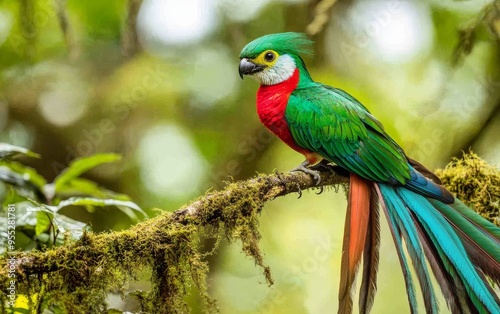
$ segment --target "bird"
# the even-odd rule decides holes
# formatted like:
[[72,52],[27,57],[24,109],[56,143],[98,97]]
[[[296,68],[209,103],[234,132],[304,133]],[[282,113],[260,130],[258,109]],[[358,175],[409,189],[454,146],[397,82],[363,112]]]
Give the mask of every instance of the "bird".
[[[239,75],[252,77],[260,83],[256,96],[257,114],[262,124],[292,149],[304,155],[305,161],[293,170],[308,173],[319,185],[321,178],[319,173],[310,167],[325,162],[334,164],[349,172],[348,203],[344,227],[338,300],[339,304],[338,313],[352,313],[356,274],[361,271],[361,281],[358,300],[360,313],[370,313],[375,299],[380,256],[380,211],[385,215],[401,266],[411,313],[418,313],[417,293],[421,293],[426,313],[439,313],[437,293],[431,279],[433,275],[452,313],[500,313],[500,302],[493,286],[500,284],[500,229],[468,207],[443,187],[437,176],[418,162],[408,157],[402,148],[388,135],[383,126],[360,101],[343,90],[314,81],[308,71],[302,57],[312,54],[313,42],[304,33],[287,32],[265,35],[248,43],[240,52]],[[415,288],[417,280],[420,289]]]

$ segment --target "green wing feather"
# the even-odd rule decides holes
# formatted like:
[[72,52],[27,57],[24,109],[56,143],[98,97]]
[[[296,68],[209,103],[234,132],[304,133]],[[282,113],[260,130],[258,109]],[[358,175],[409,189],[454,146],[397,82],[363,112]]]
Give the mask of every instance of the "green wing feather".
[[314,83],[314,85],[295,90],[290,97],[285,113],[285,117],[292,135],[298,145],[318,153],[325,158],[365,178],[373,181],[405,184],[410,177],[410,170],[407,158],[402,150],[385,132],[382,126],[359,101],[345,92],[322,84]]

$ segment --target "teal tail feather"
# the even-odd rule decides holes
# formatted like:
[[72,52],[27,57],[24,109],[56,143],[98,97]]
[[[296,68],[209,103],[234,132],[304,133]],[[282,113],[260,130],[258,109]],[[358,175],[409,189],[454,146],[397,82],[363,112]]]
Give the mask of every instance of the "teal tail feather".
[[[436,297],[431,280],[432,271],[452,313],[500,313],[500,302],[490,283],[500,284],[500,229],[470,209],[457,199],[451,205],[432,198],[420,195],[414,188],[398,187],[376,182],[375,188],[390,228],[398,253],[406,285],[411,312],[418,313],[415,285],[409,264],[413,265],[422,293],[427,313],[438,313],[438,306]],[[406,254],[403,248],[403,242],[406,248]]]

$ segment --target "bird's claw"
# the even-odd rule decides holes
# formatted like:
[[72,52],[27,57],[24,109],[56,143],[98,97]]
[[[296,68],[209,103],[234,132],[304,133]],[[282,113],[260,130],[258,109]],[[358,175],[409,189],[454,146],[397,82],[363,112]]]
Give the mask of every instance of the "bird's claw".
[[297,199],[300,199],[302,196],[302,191],[300,187],[300,185],[301,184],[297,183],[298,193],[299,194]]
[[315,193],[315,194],[319,195],[323,193],[324,189],[324,186],[320,186],[319,189],[320,189],[319,192]]
[[305,163],[303,163],[297,167],[291,170],[291,172],[301,171],[307,174],[311,175],[316,182],[316,185],[319,185],[321,181],[321,178],[318,171],[312,170],[306,167],[307,163],[303,162]]

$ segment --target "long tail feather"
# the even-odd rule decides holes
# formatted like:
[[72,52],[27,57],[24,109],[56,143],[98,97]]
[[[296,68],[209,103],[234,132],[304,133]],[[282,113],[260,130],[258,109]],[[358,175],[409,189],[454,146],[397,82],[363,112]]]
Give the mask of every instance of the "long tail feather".
[[458,212],[452,209],[452,208],[434,200],[428,200],[432,205],[441,212],[454,228],[456,232],[460,237],[468,254],[475,265],[479,267],[485,274],[491,278],[498,284],[500,284],[500,241],[495,238],[490,236],[482,231],[476,224],[472,223]]
[[465,313],[470,312],[470,308],[466,301],[459,295],[465,294],[465,288],[457,283],[453,279],[446,270],[449,266],[444,264],[444,261],[440,257],[430,238],[428,236],[420,223],[416,220],[416,225],[422,245],[424,251],[430,266],[442,291],[448,306],[452,313]]
[[500,228],[495,225],[469,208],[458,199],[455,199],[454,203],[450,205],[452,208],[459,212],[465,217],[486,233],[490,235],[500,241]]
[[457,199],[453,199],[450,193],[414,169],[406,186],[396,186],[385,183],[373,183],[351,174],[350,187],[344,234],[339,297],[339,313],[351,313],[353,308],[352,296],[356,274],[363,257],[363,265],[359,301],[360,313],[365,314],[371,310],[376,290],[380,243],[380,220],[378,208],[379,202],[384,212],[394,241],[404,278],[411,313],[418,313],[418,308],[414,278],[410,268],[411,263],[417,277],[424,302],[426,313],[437,313],[439,308],[430,273],[432,271],[452,313],[500,313],[500,299],[492,284],[500,285],[500,229],[473,211]]
[[458,274],[468,289],[469,294],[475,304],[474,299],[479,300],[490,313],[500,313],[500,307],[496,295],[491,293],[491,289],[471,261],[461,240],[453,228],[445,218],[441,214],[425,197],[403,188],[395,188],[396,192],[415,215],[422,225],[427,226],[426,230],[435,238],[434,245],[440,248],[457,270]]
[[363,269],[362,280],[360,288],[359,305],[360,314],[369,313],[372,308],[377,287],[377,277],[379,261],[380,245],[380,219],[378,205],[379,201],[378,196],[374,188],[371,192],[370,209],[370,217],[367,232],[367,239],[365,243],[365,247],[363,253]]
[[[449,278],[448,285],[455,288],[455,291],[458,297],[458,305],[451,304],[450,309],[452,309],[456,306],[460,306],[461,310],[457,312],[452,311],[452,313],[486,313],[486,311],[483,304],[477,300],[477,297],[472,293],[470,293],[470,286],[462,280],[456,267],[451,263],[447,256],[439,246],[433,244],[436,243],[436,239],[427,225],[422,225],[426,235],[430,240],[435,251],[437,259],[441,261],[443,267],[442,269],[448,274],[447,278]],[[445,283],[443,282],[439,282],[441,288]],[[435,273],[435,274],[438,279],[444,277],[439,277],[439,275]],[[447,299],[448,304],[450,304],[451,299]],[[446,291],[442,290],[444,295],[446,296]]]
[[419,281],[421,288],[427,313],[438,313],[438,307],[435,295],[430,276],[426,263],[425,258],[418,234],[414,219],[411,212],[403,202],[394,189],[395,188],[382,184],[378,185],[382,193],[387,200],[387,204],[393,217],[395,217],[402,236],[405,241],[407,249],[413,265],[417,273],[417,277]]
[[354,283],[357,271],[365,246],[370,215],[371,183],[354,174],[350,174],[350,186],[346,219],[344,230],[344,239],[342,252],[341,271],[339,294],[339,313],[351,313],[353,304],[352,295]]
[[[408,255],[416,272],[424,300],[427,313],[438,313],[438,305],[430,278],[429,266],[436,278],[450,308],[453,313],[500,313],[500,301],[487,278],[488,277],[498,284],[500,280],[500,251],[499,228],[488,222],[457,200],[449,205],[435,198],[422,196],[415,188],[398,187],[376,182],[375,188],[388,221],[398,254],[406,285],[411,313],[418,313],[413,279],[409,267]],[[407,250],[403,250],[403,241]]]
[[410,309],[412,314],[418,313],[417,301],[416,297],[415,288],[413,283],[413,279],[411,274],[408,262],[404,253],[401,237],[400,229],[397,222],[396,223],[396,218],[385,199],[380,189],[379,185],[375,184],[375,188],[379,197],[381,205],[388,221],[389,226],[394,242],[396,246],[396,251],[398,255],[403,273],[403,275],[405,282]]

